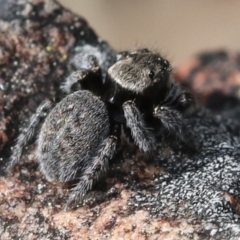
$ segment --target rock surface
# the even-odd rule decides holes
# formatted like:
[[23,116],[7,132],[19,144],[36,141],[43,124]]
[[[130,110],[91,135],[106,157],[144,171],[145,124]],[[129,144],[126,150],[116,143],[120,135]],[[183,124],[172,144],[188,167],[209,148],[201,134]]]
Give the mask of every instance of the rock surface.
[[183,64],[175,69],[175,77],[182,85],[186,86],[192,90],[196,96],[199,102],[209,108],[216,111],[222,110],[223,108],[227,109],[234,105],[239,107],[240,99],[240,54],[232,52],[225,50],[215,50],[217,51],[207,52],[201,53],[191,59],[187,62]]
[[0,67],[1,65],[0,77],[0,149],[16,136],[19,123],[29,117],[43,100],[50,97],[59,99],[61,95],[59,90],[59,86],[69,70],[75,67],[78,54],[79,51],[94,51],[96,55],[100,58],[103,68],[107,68],[110,63],[114,58],[114,53],[105,42],[99,40],[97,36],[84,19],[69,12],[53,1],[43,1],[39,0],[31,1],[26,0],[20,1],[15,1],[0,0],[0,27],[1,31],[0,38]]
[[106,178],[99,182],[85,199],[85,205],[69,212],[62,211],[69,193],[69,187],[58,183],[49,183],[39,171],[34,152],[34,143],[30,146],[22,157],[23,163],[12,177],[5,175],[5,165],[8,160],[9,148],[13,143],[13,139],[40,102],[49,97],[60,99],[59,85],[63,79],[72,69],[77,68],[78,52],[94,52],[98,57],[103,69],[107,69],[115,57],[115,53],[106,43],[99,40],[86,21],[64,9],[56,2],[48,0],[20,0],[14,1],[0,0],[0,42],[0,141],[1,145],[0,184],[0,235],[2,240],[19,239],[141,239],[240,239],[239,197],[240,193],[240,169],[239,165],[240,157],[239,121],[240,111],[236,108],[230,108],[220,114],[213,113],[201,107],[197,108],[193,116],[189,121],[189,128],[193,129],[199,147],[196,152],[189,152],[188,149],[164,139],[158,142],[158,154],[155,161],[147,162],[140,151],[123,139]]

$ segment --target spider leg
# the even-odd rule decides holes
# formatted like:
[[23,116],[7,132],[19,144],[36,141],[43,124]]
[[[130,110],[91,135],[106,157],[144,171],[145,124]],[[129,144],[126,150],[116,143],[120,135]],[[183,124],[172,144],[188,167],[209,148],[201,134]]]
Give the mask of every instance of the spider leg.
[[13,170],[16,165],[20,160],[23,150],[23,149],[31,140],[36,132],[37,129],[41,120],[42,119],[46,117],[47,113],[52,106],[53,105],[51,101],[47,100],[46,100],[38,107],[36,113],[31,117],[29,125],[19,136],[16,144],[13,148],[12,154],[10,157],[10,162],[7,168],[7,170],[10,174]]
[[167,97],[166,98],[161,104],[163,106],[168,106],[175,109],[179,111],[185,115],[187,115],[193,111],[195,104],[195,100],[192,94],[187,91],[183,91],[179,85],[180,84],[174,83],[171,86],[170,90]]
[[131,132],[130,128],[129,128],[125,125],[123,125],[123,132],[125,136],[129,142],[134,143],[134,142]]
[[91,55],[83,55],[79,57],[81,68],[73,72],[70,76],[66,78],[65,82],[63,83],[61,87],[62,91],[68,94],[74,91],[81,89],[85,89],[94,91],[98,91],[101,86],[102,86],[101,71],[100,67],[97,60],[95,56]]
[[138,109],[133,101],[128,101],[123,104],[123,109],[127,127],[131,130],[131,134],[134,141],[137,146],[146,153],[150,155],[152,155],[152,153],[154,149],[154,139],[149,129],[147,128],[142,115],[140,111]]
[[183,92],[179,98],[180,104],[179,108],[181,112],[182,111],[185,115],[191,114],[193,111],[195,107],[195,100],[192,94],[188,92]]
[[116,136],[112,135],[111,135],[104,141],[99,151],[97,156],[93,158],[89,164],[85,169],[82,174],[77,185],[72,189],[72,192],[67,202],[65,209],[66,211],[70,210],[72,205],[78,203],[76,202],[82,203],[83,199],[87,192],[87,191],[91,189],[94,182],[95,182],[108,170],[109,160],[111,160],[112,159],[115,152],[116,147],[118,138]]
[[171,135],[175,136],[177,140],[179,140],[184,143],[190,142],[189,141],[191,135],[192,137],[192,134],[189,128],[188,128],[186,119],[183,118],[182,114],[178,111],[169,107],[165,106],[159,106],[155,107],[153,115],[158,119],[159,119],[162,124],[164,130],[168,132]]

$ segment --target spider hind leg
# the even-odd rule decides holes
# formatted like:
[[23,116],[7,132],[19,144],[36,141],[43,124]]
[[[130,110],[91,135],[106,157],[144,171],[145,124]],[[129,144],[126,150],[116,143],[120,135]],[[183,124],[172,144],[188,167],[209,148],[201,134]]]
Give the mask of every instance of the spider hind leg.
[[31,117],[30,122],[27,128],[21,133],[17,139],[16,145],[13,148],[12,154],[10,157],[10,162],[8,166],[7,167],[7,172],[10,173],[14,170],[14,168],[19,162],[24,148],[33,138],[37,130],[41,120],[45,118],[47,114],[47,113],[52,107],[52,102],[48,100],[46,100],[38,107],[36,113]]
[[103,143],[99,151],[97,156],[93,158],[83,172],[76,186],[74,187],[65,207],[66,211],[70,210],[72,205],[76,204],[78,202],[81,204],[83,201],[83,199],[87,192],[92,189],[92,185],[108,170],[109,162],[113,157],[114,155],[117,143],[117,137],[115,136],[109,136]]

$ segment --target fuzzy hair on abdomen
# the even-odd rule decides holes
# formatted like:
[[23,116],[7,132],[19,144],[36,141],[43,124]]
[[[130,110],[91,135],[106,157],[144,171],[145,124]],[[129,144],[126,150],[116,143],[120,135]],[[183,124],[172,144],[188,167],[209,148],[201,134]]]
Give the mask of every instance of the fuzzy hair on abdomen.
[[41,129],[38,140],[37,151],[37,155],[40,165],[40,169],[49,181],[58,180],[62,182],[68,182],[80,177],[83,170],[87,168],[91,165],[91,161],[97,154],[102,143],[109,135],[109,131],[110,127],[108,114],[105,104],[97,97],[88,91],[77,91],[65,97],[62,101],[57,104],[47,117]]

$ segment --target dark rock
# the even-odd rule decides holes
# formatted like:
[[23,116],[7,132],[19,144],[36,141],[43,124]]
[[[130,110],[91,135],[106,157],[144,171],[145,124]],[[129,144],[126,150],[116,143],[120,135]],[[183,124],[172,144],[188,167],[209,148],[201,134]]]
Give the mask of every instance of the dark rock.
[[230,131],[232,122],[220,115],[214,115],[210,112],[200,108],[197,112],[196,116],[191,119],[192,121],[189,127],[194,130],[199,143],[199,148],[197,154],[190,155],[178,150],[171,150],[165,157],[160,154],[166,151],[167,145],[163,143],[159,143],[159,155],[160,165],[164,168],[165,173],[158,176],[154,179],[154,185],[151,191],[139,191],[133,194],[128,204],[138,209],[148,209],[151,216],[166,219],[186,219],[189,224],[201,223],[206,232],[209,229],[212,235],[213,239],[229,239],[234,236],[240,237],[240,228],[238,227],[240,222],[239,209],[240,179],[240,144],[239,133]]

